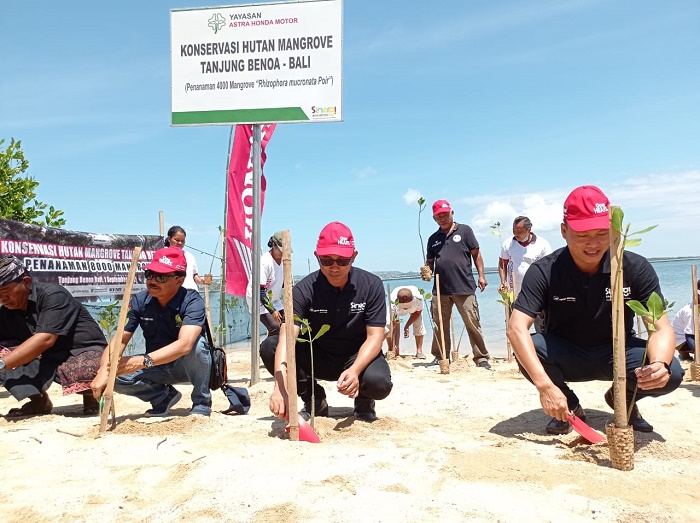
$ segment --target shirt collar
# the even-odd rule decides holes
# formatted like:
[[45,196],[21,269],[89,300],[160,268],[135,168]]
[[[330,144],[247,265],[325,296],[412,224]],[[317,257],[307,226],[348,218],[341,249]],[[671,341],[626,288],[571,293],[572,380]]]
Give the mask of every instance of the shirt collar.
[[[176,294],[171,299],[165,306],[174,310],[179,310],[185,295],[186,295],[187,291],[184,287],[181,286]],[[147,295],[144,301],[144,305],[149,305],[154,300],[160,307],[160,303],[147,291]]]

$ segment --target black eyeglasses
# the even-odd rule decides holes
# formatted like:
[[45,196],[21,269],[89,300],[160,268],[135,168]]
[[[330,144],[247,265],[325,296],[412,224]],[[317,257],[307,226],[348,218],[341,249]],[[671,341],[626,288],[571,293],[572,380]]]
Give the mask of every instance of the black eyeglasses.
[[168,279],[179,277],[176,275],[169,275],[157,273],[150,270],[145,270],[144,273],[146,280],[150,280],[155,279],[159,283],[166,283]]
[[340,258],[336,259],[323,257],[318,257],[320,265],[328,267],[332,266],[334,263],[342,267],[348,266],[352,262],[353,258]]

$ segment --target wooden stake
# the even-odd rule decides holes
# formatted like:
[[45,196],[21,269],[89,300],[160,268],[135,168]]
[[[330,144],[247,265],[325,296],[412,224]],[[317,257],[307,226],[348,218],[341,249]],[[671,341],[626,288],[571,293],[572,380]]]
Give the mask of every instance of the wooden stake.
[[390,284],[387,284],[387,300],[389,323],[389,347],[387,352],[394,351],[394,331],[393,333],[394,325],[394,318],[392,313],[392,309],[391,294]]
[[698,342],[700,342],[700,327],[698,319],[699,310],[697,282],[698,279],[697,274],[697,266],[692,264],[691,269],[693,296],[692,316],[694,327],[695,346],[694,355],[694,361],[695,365],[700,364],[700,350],[698,347]]
[[204,287],[205,301],[206,318],[213,335],[213,329],[214,327],[212,321],[210,303],[209,289],[209,285],[205,283]]
[[116,424],[116,415],[113,401],[114,387],[117,369],[121,353],[121,341],[123,336],[131,294],[139,259],[141,252],[141,247],[136,247],[133,252],[131,264],[126,283],[122,300],[116,333],[108,347],[110,358],[110,364],[107,385],[102,396],[103,404],[100,416],[100,420],[99,435],[103,434],[107,428],[107,423],[110,411],[112,414],[112,429]]
[[[505,305],[506,330],[507,332],[509,325],[511,313],[510,306],[507,302]],[[512,346],[507,336],[506,335],[507,347],[507,361],[510,362],[512,361]]]
[[161,237],[164,237],[165,232],[164,229],[164,215],[163,211],[159,211],[159,232]]
[[[613,380],[614,402],[614,423],[617,428],[625,428],[628,424],[626,401],[626,369],[624,312],[625,306],[623,292],[623,253],[624,247],[621,233],[614,228],[611,221],[610,230],[610,252],[611,274],[612,310],[613,348]],[[611,219],[617,207],[611,205],[609,212]]]
[[296,341],[294,333],[294,315],[293,308],[291,248],[290,232],[287,229],[282,232],[282,252],[284,287],[283,290],[283,297],[285,317],[284,327],[286,336],[287,366],[287,389],[289,413],[288,411],[290,430],[289,432],[291,441],[299,441],[299,429],[297,413],[297,400],[296,355],[295,351]]
[[436,291],[438,302],[438,319],[440,328],[441,342],[440,347],[442,359],[445,360],[446,358],[446,350],[444,338],[444,332],[443,323],[441,302],[440,293],[440,281],[439,274],[435,274],[436,282]]

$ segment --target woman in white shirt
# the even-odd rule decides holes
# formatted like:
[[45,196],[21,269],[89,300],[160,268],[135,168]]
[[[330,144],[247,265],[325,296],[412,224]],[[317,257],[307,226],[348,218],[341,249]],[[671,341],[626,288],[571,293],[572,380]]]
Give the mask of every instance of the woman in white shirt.
[[[198,285],[202,285],[205,283],[198,274],[198,269],[196,261],[193,255],[189,251],[184,252],[187,264],[186,272],[186,276],[182,286],[187,289],[191,289],[198,292]],[[168,230],[167,237],[164,242],[165,247],[173,246],[184,250],[186,238],[186,233],[182,227],[178,226],[173,226]]]

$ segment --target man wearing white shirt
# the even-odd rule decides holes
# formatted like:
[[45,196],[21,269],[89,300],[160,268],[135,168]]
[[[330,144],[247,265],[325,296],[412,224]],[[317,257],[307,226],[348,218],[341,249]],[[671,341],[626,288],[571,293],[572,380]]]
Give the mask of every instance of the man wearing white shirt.
[[[523,278],[531,264],[552,252],[550,244],[543,238],[539,237],[531,231],[533,225],[527,216],[517,216],[513,223],[513,238],[505,241],[502,246],[499,263],[499,274],[501,282],[499,290],[513,289],[516,298],[520,291]],[[513,274],[515,274],[515,285],[513,285]]]
[[[499,262],[499,274],[501,283],[498,291],[506,291],[513,290],[515,299],[520,292],[521,284],[525,274],[532,263],[546,256],[552,252],[551,246],[548,242],[531,231],[533,225],[527,216],[517,216],[513,223],[513,238],[505,241],[502,246]],[[534,322],[535,332],[541,332],[543,324],[541,313]]]
[[390,293],[391,307],[387,312],[387,318],[386,337],[389,349],[395,351],[396,355],[399,355],[399,329],[400,325],[399,316],[409,315],[403,329],[403,337],[408,339],[409,331],[409,327],[413,326],[413,332],[416,343],[416,359],[422,359],[426,358],[422,351],[423,338],[426,332],[422,317],[422,313],[424,306],[424,302],[423,297],[416,286],[403,286],[395,289]]
[[[676,345],[676,349],[683,360],[692,360],[696,342],[694,332],[695,325],[693,319],[693,304],[689,303],[679,310],[672,321],[672,325],[674,332]],[[700,280],[697,281],[698,290],[700,291]]]
[[[268,336],[277,335],[284,320],[283,315],[282,291],[283,283],[282,249],[282,232],[278,230],[269,240],[267,244],[270,250],[262,255],[261,259],[259,291],[255,293],[256,297],[255,301],[259,303],[259,310],[260,320],[268,331]],[[251,282],[248,282],[246,297],[251,314],[254,314],[253,299],[253,292]]]

